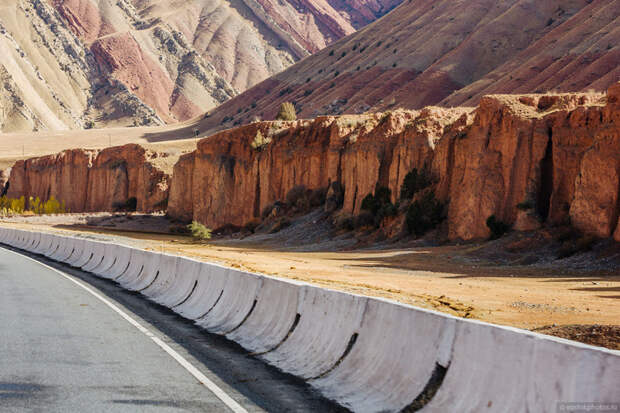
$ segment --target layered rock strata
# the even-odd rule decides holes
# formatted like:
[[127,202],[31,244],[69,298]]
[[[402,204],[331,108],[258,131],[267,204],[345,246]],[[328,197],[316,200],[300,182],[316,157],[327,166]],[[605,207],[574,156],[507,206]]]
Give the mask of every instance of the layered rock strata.
[[131,198],[135,198],[137,211],[151,212],[165,209],[166,201],[168,197],[168,185],[169,175],[159,168],[154,162],[160,154],[145,149],[138,145],[131,144],[97,151],[80,149],[68,150],[52,155],[19,161],[13,167],[10,175],[8,196],[14,198],[22,196],[46,200],[53,196],[64,203],[70,212],[100,211],[110,211],[125,207]]
[[[499,95],[484,97],[477,109],[455,109],[429,108],[419,111],[396,111],[383,114],[317,118],[311,121],[279,122],[260,122],[224,131],[200,141],[196,151],[184,157],[176,164],[172,178],[168,214],[179,219],[195,219],[214,229],[229,224],[241,226],[260,216],[263,209],[278,200],[284,200],[288,191],[300,184],[312,189],[325,188],[338,181],[345,190],[343,211],[359,214],[362,199],[378,185],[389,187],[396,202],[405,175],[414,168],[429,170],[436,182],[436,196],[449,203],[448,222],[449,238],[468,240],[489,237],[486,219],[492,215],[517,229],[527,230],[542,225],[570,224],[585,234],[620,239],[620,83],[610,88],[607,94]],[[263,136],[262,145],[257,145],[257,136]]]

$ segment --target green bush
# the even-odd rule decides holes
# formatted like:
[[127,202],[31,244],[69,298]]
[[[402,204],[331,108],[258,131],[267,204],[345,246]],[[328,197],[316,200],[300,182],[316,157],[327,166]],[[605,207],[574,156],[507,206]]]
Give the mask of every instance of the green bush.
[[39,197],[34,198],[30,196],[28,200],[29,209],[26,208],[26,201],[24,196],[22,196],[18,199],[13,199],[5,196],[0,198],[0,215],[18,215],[23,214],[28,211],[38,215],[47,214],[55,214],[66,213],[67,211],[64,200],[61,202],[57,200],[52,195],[49,200],[42,202]]
[[212,234],[212,230],[207,228],[202,224],[196,221],[194,221],[187,226],[190,232],[192,237],[196,240],[206,240],[210,239]]
[[279,111],[276,117],[276,121],[277,120],[291,121],[296,120],[296,112],[295,108],[293,104],[289,102],[285,102],[280,105]]
[[412,199],[415,194],[419,191],[426,188],[432,184],[432,181],[426,169],[423,169],[418,172],[417,168],[412,169],[405,177],[403,182],[401,186],[400,198],[404,200]]
[[51,196],[49,200],[45,202],[43,206],[43,210],[45,214],[54,214],[65,213],[66,209],[64,201],[60,202],[56,200],[54,196]]
[[510,230],[510,226],[503,222],[496,219],[495,215],[491,215],[486,222],[487,227],[491,230],[491,235],[490,239],[494,240],[499,238],[503,236],[503,235]]
[[375,190],[374,194],[369,194],[362,200],[361,209],[372,216],[374,220],[374,225],[379,227],[384,218],[391,216],[396,216],[398,208],[391,203],[391,192],[389,188],[380,186],[377,186]]
[[445,205],[440,201],[436,199],[433,192],[429,191],[420,199],[413,202],[408,208],[406,216],[406,226],[409,233],[419,237],[423,235],[432,229],[436,228],[445,218]]
[[255,150],[260,151],[271,142],[271,138],[267,137],[264,137],[264,136],[259,129],[256,135],[252,143],[251,142],[251,147]]

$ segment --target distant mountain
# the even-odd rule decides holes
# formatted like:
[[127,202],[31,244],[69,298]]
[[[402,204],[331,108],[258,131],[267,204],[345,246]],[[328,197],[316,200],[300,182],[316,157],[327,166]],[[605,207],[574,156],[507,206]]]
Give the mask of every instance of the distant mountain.
[[620,0],[407,0],[386,16],[259,84],[207,114],[202,126],[207,132],[249,122],[256,118],[273,119],[281,102],[292,101],[302,118],[325,114],[360,113],[367,111],[382,111],[400,107],[416,109],[429,105],[458,106],[475,106],[483,95],[501,93],[525,93],[555,91],[571,92],[592,89],[602,91],[620,79]]
[[47,129],[59,130],[109,126],[152,125],[182,121],[199,115],[338,39],[373,21],[395,7],[402,0],[241,0],[2,0],[0,11],[0,131],[21,131]]

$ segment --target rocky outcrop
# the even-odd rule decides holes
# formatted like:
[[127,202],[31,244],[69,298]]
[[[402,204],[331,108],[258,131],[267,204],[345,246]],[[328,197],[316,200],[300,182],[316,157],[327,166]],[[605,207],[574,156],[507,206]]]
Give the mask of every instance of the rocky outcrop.
[[52,196],[65,203],[68,210],[72,212],[99,211],[110,211],[126,205],[131,198],[136,198],[136,210],[148,212],[165,209],[168,193],[168,184],[169,176],[155,165],[153,161],[160,155],[137,145],[131,144],[126,146],[108,148],[100,151],[79,149],[63,151],[58,154],[18,161],[12,168],[9,181],[10,185],[8,196],[12,198],[27,197],[38,197],[42,200],[47,200]]
[[6,185],[9,179],[10,173],[11,168],[9,168],[5,170],[0,170],[0,197],[4,196],[8,193],[8,189],[7,185]]
[[[620,213],[620,84],[611,87],[608,94],[500,95],[484,97],[476,110],[428,108],[421,111],[397,111],[374,115],[319,117],[312,121],[280,122],[260,122],[222,132],[201,141],[193,154],[186,155],[177,165],[172,179],[169,214],[180,219],[192,218],[214,228],[229,224],[241,226],[260,216],[263,209],[278,200],[284,200],[288,191],[301,184],[311,189],[327,188],[332,182],[339,182],[344,188],[344,212],[359,213],[362,199],[378,185],[388,187],[395,202],[405,175],[414,168],[429,170],[434,179],[436,196],[448,203],[449,238],[468,240],[489,237],[486,220],[492,215],[517,229],[528,230],[544,225],[571,224],[580,231],[600,237],[619,237],[618,221]],[[255,145],[258,132],[265,138],[262,146]]]

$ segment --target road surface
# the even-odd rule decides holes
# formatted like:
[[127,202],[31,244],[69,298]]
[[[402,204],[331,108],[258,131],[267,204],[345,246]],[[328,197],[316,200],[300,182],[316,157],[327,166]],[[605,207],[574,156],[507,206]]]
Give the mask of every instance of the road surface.
[[319,396],[301,381],[282,373],[254,358],[238,346],[221,337],[209,334],[168,310],[134,293],[128,292],[113,283],[30,254],[23,255],[0,246],[0,412],[40,411],[45,412],[174,412],[180,411],[237,412],[271,411],[276,412],[338,412],[339,408]]

